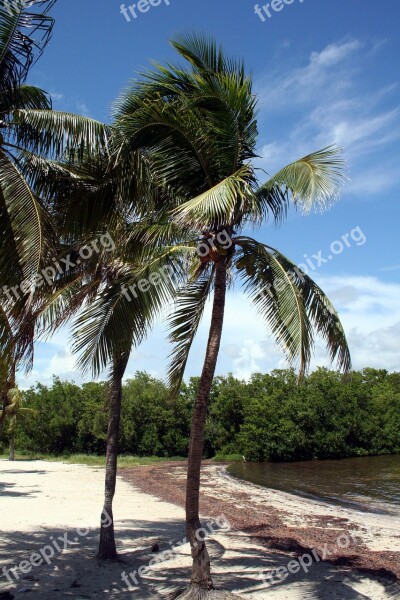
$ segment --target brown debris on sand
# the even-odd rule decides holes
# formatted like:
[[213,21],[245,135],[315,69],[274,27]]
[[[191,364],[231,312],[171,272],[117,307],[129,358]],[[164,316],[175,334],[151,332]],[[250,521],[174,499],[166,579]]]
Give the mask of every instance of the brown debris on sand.
[[[302,512],[300,523],[297,515],[294,517],[285,505],[285,494],[273,491],[274,496],[281,496],[281,508],[276,507],[276,502],[269,502],[268,496],[270,491],[226,477],[225,466],[205,461],[202,472],[201,512],[208,517],[226,516],[234,529],[244,532],[272,550],[295,553],[300,555],[320,548],[319,556],[330,563],[356,569],[365,574],[385,578],[392,581],[400,581],[400,552],[386,550],[372,551],[364,540],[362,524],[351,521],[352,511],[340,511],[350,515],[345,517],[332,514],[335,508],[330,509],[330,514],[308,514],[308,505],[313,501],[292,497]],[[163,500],[183,507],[185,502],[185,485],[186,467],[185,463],[168,462],[149,466],[121,470],[119,474],[142,491],[159,497]],[[337,546],[340,539],[350,539],[351,543],[348,548]],[[255,489],[258,493],[255,498]]]

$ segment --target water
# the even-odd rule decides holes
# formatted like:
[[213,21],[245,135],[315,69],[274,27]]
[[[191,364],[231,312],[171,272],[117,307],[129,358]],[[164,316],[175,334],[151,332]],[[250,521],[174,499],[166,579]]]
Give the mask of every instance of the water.
[[353,458],[341,460],[313,461],[290,463],[237,463],[229,467],[230,474],[258,485],[310,498],[348,506],[365,511],[400,514],[400,455]]

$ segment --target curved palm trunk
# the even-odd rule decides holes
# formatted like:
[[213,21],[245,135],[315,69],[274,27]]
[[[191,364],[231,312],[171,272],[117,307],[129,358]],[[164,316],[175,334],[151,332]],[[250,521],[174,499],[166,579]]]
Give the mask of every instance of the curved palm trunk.
[[98,558],[114,560],[117,559],[117,554],[114,531],[113,506],[113,499],[115,494],[117,471],[118,445],[119,434],[122,396],[122,382],[129,356],[123,355],[114,360],[112,372],[110,380],[109,403],[109,414],[106,457],[105,482],[105,496],[103,509],[101,515],[100,539],[99,543]]
[[189,593],[200,599],[203,591],[213,590],[213,585],[210,569],[210,560],[205,542],[198,533],[201,527],[199,513],[200,473],[203,449],[204,433],[210,392],[214,376],[219,351],[223,325],[225,304],[227,271],[225,260],[221,258],[216,264],[214,297],[212,315],[209,336],[204,364],[193,411],[189,450],[186,495],[186,529],[187,537],[190,542],[193,562],[191,581]]

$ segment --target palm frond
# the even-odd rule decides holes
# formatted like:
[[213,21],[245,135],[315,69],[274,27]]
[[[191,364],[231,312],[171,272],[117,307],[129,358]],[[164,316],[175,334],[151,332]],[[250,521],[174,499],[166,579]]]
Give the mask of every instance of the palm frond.
[[214,38],[192,33],[178,36],[171,40],[171,45],[190,63],[194,70],[202,75],[208,74],[213,75],[223,74],[221,75],[235,75],[238,73],[244,79],[244,68],[243,61],[237,61],[225,55],[225,53],[222,47],[218,47]]
[[0,92],[0,112],[3,116],[3,119],[8,117],[8,113],[13,110],[18,109],[42,109],[46,110],[51,109],[51,101],[49,96],[42,90],[36,87],[27,85],[23,85],[9,90],[5,89]]
[[314,331],[324,339],[332,362],[336,359],[338,368],[346,372],[351,368],[350,354],[343,328],[337,313],[328,298],[312,279],[300,271],[296,265],[275,249],[259,243],[252,238],[235,238],[235,242],[241,249],[234,264],[245,285],[245,290],[249,295],[262,317],[267,321],[277,342],[283,347],[290,361],[298,359],[300,364],[300,377],[304,374],[309,365],[314,344]]
[[0,303],[0,348],[1,362],[2,364],[7,363],[7,373],[10,369],[9,368],[13,360],[13,356],[15,349],[14,333],[10,322],[9,317],[3,306]]
[[12,111],[12,125],[17,145],[24,149],[30,150],[35,153],[49,157],[61,158],[65,153],[80,159],[87,153],[94,155],[107,149],[111,132],[110,127],[96,120],[86,117],[64,112],[49,110],[20,110]]
[[169,320],[169,339],[175,345],[174,350],[170,356],[171,360],[168,372],[169,384],[173,394],[176,394],[181,384],[192,344],[195,337],[204,312],[207,300],[211,291],[214,277],[215,265],[212,268],[202,272],[200,276],[195,280],[189,283],[185,289],[178,294],[172,311]]
[[[0,199],[4,205],[0,207],[3,214],[1,222],[3,241],[5,247],[16,247],[21,273],[23,279],[33,277],[38,271],[44,249],[49,240],[47,234],[50,229],[49,219],[39,201],[30,188],[18,167],[13,161],[3,154],[0,158]],[[13,272],[15,269],[16,257],[2,252],[0,270],[3,280],[7,281],[7,264]]]
[[13,90],[24,83],[29,70],[41,55],[50,38],[55,20],[47,14],[54,4],[56,0],[38,0],[31,2],[4,2],[0,8],[0,80],[2,90]]
[[[171,266],[170,253],[166,252],[148,264],[136,267],[109,264],[104,280],[105,284],[94,299],[77,318],[74,327],[74,352],[79,354],[78,366],[85,372],[90,369],[96,375],[100,373],[119,355],[129,355],[133,346],[139,345],[146,335],[157,317],[174,298],[179,284],[179,267]],[[171,268],[162,269],[163,265]]]
[[334,146],[329,146],[292,163],[283,168],[257,191],[257,195],[262,198],[277,186],[290,192],[296,205],[300,206],[306,214],[313,208],[324,210],[337,200],[341,187],[345,180],[345,162],[342,155],[342,151]]
[[202,230],[209,228],[215,228],[222,225],[227,225],[234,224],[237,219],[237,215],[246,211],[247,206],[253,196],[252,189],[252,179],[253,171],[249,166],[243,165],[237,172],[233,174],[198,196],[188,201],[181,204],[172,211],[172,214],[179,224],[189,224],[192,228],[196,228]]

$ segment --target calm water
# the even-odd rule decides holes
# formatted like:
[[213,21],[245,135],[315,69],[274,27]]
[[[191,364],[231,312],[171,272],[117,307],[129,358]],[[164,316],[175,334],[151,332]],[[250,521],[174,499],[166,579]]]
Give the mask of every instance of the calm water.
[[234,476],[262,486],[316,499],[354,507],[358,509],[371,511],[400,513],[400,455],[392,456],[356,458],[340,460],[316,461],[292,463],[237,463],[229,467],[230,474]]

